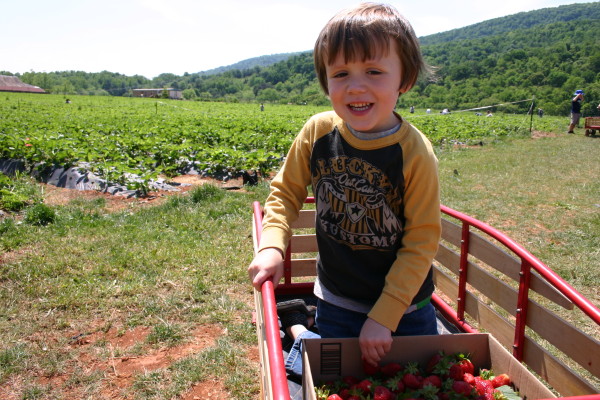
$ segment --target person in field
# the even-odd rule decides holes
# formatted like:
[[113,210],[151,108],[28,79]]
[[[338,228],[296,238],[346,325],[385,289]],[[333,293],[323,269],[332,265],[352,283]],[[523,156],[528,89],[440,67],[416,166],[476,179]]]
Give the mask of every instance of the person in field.
[[[428,138],[394,111],[399,96],[411,89],[422,71],[427,69],[421,54],[417,38],[409,22],[392,6],[373,3],[361,3],[334,16],[321,31],[314,48],[315,69],[322,88],[331,100],[333,111],[317,114],[308,120],[293,143],[281,169],[272,182],[270,194],[265,204],[265,213],[258,253],[248,268],[249,277],[257,291],[267,279],[277,285],[283,274],[283,260],[290,233],[290,224],[296,219],[311,184],[316,201],[316,232],[319,251],[314,292],[317,298],[317,314],[300,300],[286,303],[278,309],[282,324],[296,340],[286,364],[290,373],[301,374],[300,339],[314,337],[358,337],[363,359],[370,364],[376,364],[391,350],[392,336],[437,334],[435,311],[430,301],[433,290],[431,263],[437,250],[441,229],[437,161]],[[314,319],[317,329],[310,329]]]
[[571,119],[568,131],[569,134],[574,134],[574,129],[579,123],[581,116],[581,105],[584,100],[584,92],[581,90],[576,90],[572,99],[571,104]]

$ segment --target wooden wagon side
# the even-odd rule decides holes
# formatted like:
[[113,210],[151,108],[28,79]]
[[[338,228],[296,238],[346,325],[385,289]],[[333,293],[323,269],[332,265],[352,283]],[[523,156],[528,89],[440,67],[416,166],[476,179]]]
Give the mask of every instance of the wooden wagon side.
[[[600,310],[540,261],[504,234],[481,222],[442,205],[442,240],[434,262],[434,280],[437,288],[432,301],[441,314],[464,332],[476,332],[480,330],[490,333],[543,381],[563,397],[578,396],[579,400],[589,399],[600,400],[600,392],[591,381],[600,379],[600,342],[557,315],[554,309],[561,308],[566,313],[578,312],[586,330],[597,333],[600,325]],[[276,296],[311,293],[316,269],[317,244],[314,233],[315,211],[304,209],[293,225],[294,233],[291,239],[284,264],[284,279],[274,291],[272,282],[265,282],[261,292],[255,292],[257,315],[257,331],[261,356],[262,396],[266,399],[290,399],[284,368],[276,309]],[[260,204],[254,203],[253,230],[256,250],[260,237],[262,210]]]

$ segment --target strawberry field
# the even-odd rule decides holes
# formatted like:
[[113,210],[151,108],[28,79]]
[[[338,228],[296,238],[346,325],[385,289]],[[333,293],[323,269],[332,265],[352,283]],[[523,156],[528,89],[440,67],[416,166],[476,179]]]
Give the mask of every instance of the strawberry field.
[[[234,173],[244,170],[257,170],[263,173],[276,170],[295,136],[309,116],[328,108],[309,106],[268,105],[264,111],[256,104],[187,102],[168,100],[112,97],[70,96],[68,104],[65,96],[4,93],[0,98],[0,159],[23,159],[29,168],[42,169],[47,166],[80,166],[107,180],[130,185],[129,177],[136,176],[138,182],[147,182],[159,176],[173,176],[191,169],[208,174]],[[530,122],[525,109],[523,115],[505,115],[488,118],[464,112],[450,115],[429,114],[406,114],[407,119],[425,132],[434,144],[487,142],[508,136],[529,134]],[[534,123],[552,123],[550,119],[538,119]]]

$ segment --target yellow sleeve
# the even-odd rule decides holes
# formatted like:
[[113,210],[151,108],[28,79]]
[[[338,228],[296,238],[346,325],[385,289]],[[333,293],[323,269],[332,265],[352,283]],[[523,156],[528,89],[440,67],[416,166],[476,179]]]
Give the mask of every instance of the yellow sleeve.
[[311,181],[310,166],[310,157],[315,136],[318,125],[318,121],[313,117],[305,125],[294,141],[288,153],[281,169],[271,183],[271,190],[265,205],[265,215],[263,221],[263,229],[259,246],[259,251],[265,248],[278,248],[284,255],[291,233],[290,224],[296,220],[308,193],[307,188]]

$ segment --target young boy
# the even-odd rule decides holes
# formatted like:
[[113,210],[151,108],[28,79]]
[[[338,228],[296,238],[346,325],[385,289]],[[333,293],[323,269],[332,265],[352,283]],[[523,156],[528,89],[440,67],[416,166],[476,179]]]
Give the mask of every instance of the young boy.
[[[321,337],[358,337],[363,359],[374,365],[391,349],[392,335],[437,334],[435,314],[429,301],[432,292],[431,263],[437,249],[441,231],[437,161],[430,143],[424,135],[394,112],[398,97],[412,87],[425,66],[414,31],[408,22],[392,6],[362,2],[358,7],[340,12],[327,23],[316,42],[314,50],[315,67],[321,86],[330,99],[334,110],[313,116],[305,125],[292,145],[282,169],[271,183],[271,192],[265,204],[265,214],[259,251],[247,270],[256,290],[269,278],[277,285],[283,273],[283,257],[290,235],[290,223],[295,220],[307,194],[307,185],[311,184],[316,200],[316,230],[319,252],[314,293],[318,299],[315,321]],[[293,336],[302,338],[308,324],[306,318]]]

